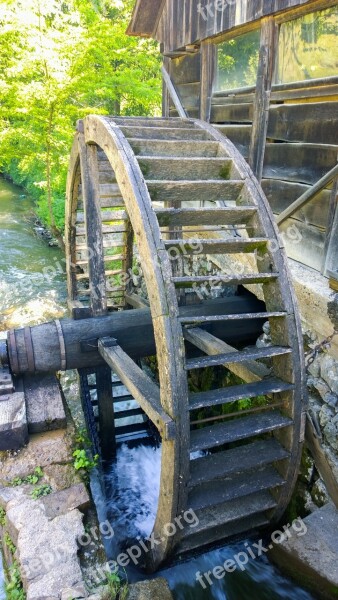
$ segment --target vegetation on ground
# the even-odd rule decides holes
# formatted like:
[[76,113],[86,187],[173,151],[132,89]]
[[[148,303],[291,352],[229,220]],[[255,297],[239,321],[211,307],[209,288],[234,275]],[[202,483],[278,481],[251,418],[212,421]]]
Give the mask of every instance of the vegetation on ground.
[[24,592],[19,567],[16,560],[7,571],[6,576],[6,586],[5,584],[6,598],[8,600],[25,600],[26,596]]

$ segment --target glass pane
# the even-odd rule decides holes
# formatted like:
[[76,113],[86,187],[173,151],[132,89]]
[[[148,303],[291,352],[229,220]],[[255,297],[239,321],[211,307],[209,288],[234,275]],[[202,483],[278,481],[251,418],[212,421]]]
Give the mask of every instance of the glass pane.
[[338,6],[331,8],[306,15],[300,18],[282,25],[280,31],[278,80],[279,84],[320,78],[338,75]]
[[218,45],[218,57],[217,66],[216,91],[226,90],[255,85],[257,75],[260,40],[260,30],[256,30],[247,34],[239,36],[231,40]]

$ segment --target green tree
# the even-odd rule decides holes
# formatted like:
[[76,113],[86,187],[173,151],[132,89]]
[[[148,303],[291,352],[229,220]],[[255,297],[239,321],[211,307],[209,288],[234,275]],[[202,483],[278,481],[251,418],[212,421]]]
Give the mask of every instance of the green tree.
[[126,36],[125,32],[130,16],[131,0],[122,4],[115,1],[94,3],[89,0],[27,0],[20,2],[5,0],[0,11],[1,76],[0,149],[0,170],[7,174],[17,183],[24,186],[37,199],[39,215],[55,230],[61,231],[64,223],[64,195],[69,152],[77,119],[91,113],[148,115],[157,111],[160,103],[160,67],[156,43]]

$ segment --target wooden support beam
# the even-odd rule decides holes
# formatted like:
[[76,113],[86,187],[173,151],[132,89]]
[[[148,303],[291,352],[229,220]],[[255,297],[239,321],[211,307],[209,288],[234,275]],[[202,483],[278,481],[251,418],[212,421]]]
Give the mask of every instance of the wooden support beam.
[[161,405],[160,398],[160,390],[156,383],[126,354],[113,338],[101,338],[98,345],[100,354],[111,368],[119,377],[122,382],[144,411],[157,428],[164,440],[174,439],[176,431],[175,422],[166,414]]
[[273,76],[274,72],[278,33],[278,29],[272,16],[262,20],[261,29],[261,36],[258,71],[254,107],[254,111],[252,132],[249,155],[249,163],[259,182],[262,178],[269,114],[270,99]]
[[184,109],[178,94],[168,72],[163,65],[161,69],[162,73],[163,79],[167,87],[170,96],[178,113],[179,117],[186,119],[187,115]]
[[[170,114],[170,98],[168,88],[164,79],[163,77],[162,82],[162,116],[166,118],[169,118]],[[167,73],[170,74],[170,58],[166,57],[163,57],[163,66]]]
[[329,494],[338,510],[338,483],[333,473],[332,468],[322,447],[310,417],[308,414],[306,424],[306,443],[310,452],[312,455],[319,473],[323,480]]
[[200,119],[210,122],[211,109],[212,93],[215,73],[216,59],[216,47],[213,43],[201,42],[201,83],[200,106]]
[[[78,137],[82,182],[85,227],[87,248],[89,248],[88,265],[90,288],[90,303],[93,317],[100,317],[107,314],[106,278],[102,234],[102,226],[99,175],[97,152],[97,146],[93,144],[85,144],[84,133],[79,133]],[[114,407],[113,403],[111,370],[106,366],[96,368],[96,378],[99,415],[100,443],[102,458],[107,459],[112,457],[116,450],[114,424]]]
[[324,257],[323,272],[324,276],[328,277],[332,271],[337,271],[338,267],[338,177],[334,182],[331,193],[329,214],[326,235],[326,239],[324,249]]
[[89,249],[88,266],[90,286],[90,298],[93,316],[99,316],[105,314],[107,310],[105,267],[103,258],[102,227],[99,183],[98,176],[97,149],[97,145],[86,145],[83,133],[78,133],[78,139],[82,180],[82,189],[87,248]]
[[325,175],[314,185],[302,195],[286,209],[281,213],[280,213],[276,219],[278,225],[280,225],[287,219],[300,209],[311,200],[328,185],[338,176],[338,165],[337,165],[332,169]]
[[[235,348],[202,329],[197,327],[189,329],[184,329],[184,338],[209,356],[236,352],[236,348]],[[269,369],[262,364],[252,361],[245,361],[247,362],[240,363],[226,364],[227,368],[240,378],[247,382],[255,382],[260,380],[269,375]]]

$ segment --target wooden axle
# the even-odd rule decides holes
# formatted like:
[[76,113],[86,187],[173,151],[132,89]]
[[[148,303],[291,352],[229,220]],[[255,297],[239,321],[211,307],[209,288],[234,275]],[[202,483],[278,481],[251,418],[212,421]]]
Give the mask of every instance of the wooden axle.
[[[111,313],[103,316],[74,321],[70,319],[59,320],[35,326],[9,331],[7,338],[7,348],[9,364],[14,374],[42,372],[53,372],[61,370],[95,367],[105,363],[98,350],[98,338],[114,337],[123,350],[134,359],[154,355],[156,350],[153,327],[150,309],[137,309]],[[180,316],[185,318],[194,317],[194,323],[197,316],[216,315],[246,314],[252,311],[264,310],[264,304],[252,296],[237,296],[206,301],[198,305],[181,307]],[[263,319],[243,319],[239,321],[227,320],[213,322],[207,325],[207,330],[227,342],[250,342],[257,338],[262,329]]]

